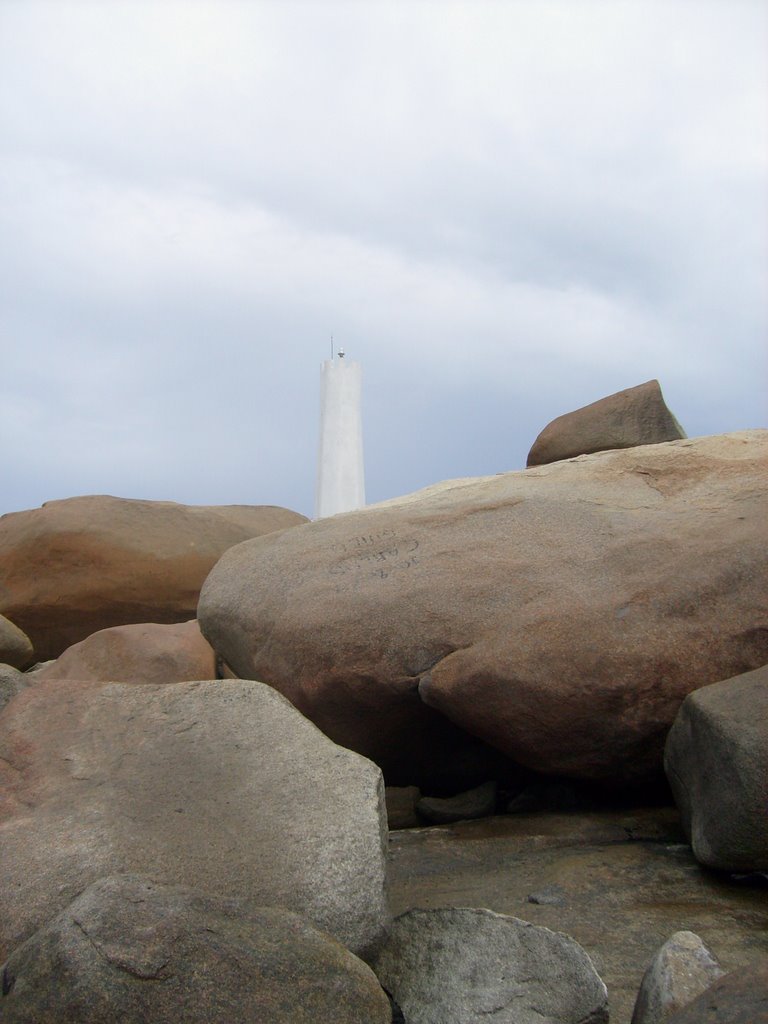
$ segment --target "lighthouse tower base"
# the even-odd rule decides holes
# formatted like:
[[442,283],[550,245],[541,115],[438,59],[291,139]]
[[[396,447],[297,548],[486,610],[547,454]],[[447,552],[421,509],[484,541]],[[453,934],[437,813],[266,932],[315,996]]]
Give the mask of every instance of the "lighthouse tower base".
[[360,508],[365,505],[361,402],[361,367],[358,362],[347,361],[340,352],[338,360],[326,360],[321,367],[321,412],[316,503],[316,517],[321,518]]

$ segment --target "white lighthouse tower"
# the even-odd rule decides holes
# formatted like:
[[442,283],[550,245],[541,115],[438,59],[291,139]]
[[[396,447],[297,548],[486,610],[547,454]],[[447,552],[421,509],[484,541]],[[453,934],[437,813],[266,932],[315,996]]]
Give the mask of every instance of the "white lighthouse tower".
[[316,517],[321,518],[363,507],[365,503],[363,449],[361,407],[361,363],[345,359],[344,352],[341,348],[336,359],[325,360],[321,367],[321,407],[320,434],[316,499]]

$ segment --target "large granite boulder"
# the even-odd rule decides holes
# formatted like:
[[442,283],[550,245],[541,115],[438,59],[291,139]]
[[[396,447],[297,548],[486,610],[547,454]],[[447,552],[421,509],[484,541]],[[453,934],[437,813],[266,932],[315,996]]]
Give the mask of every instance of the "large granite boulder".
[[707,866],[734,871],[768,871],[768,664],[758,669],[705,687],[690,695],[682,705],[667,739],[664,762],[668,779],[696,858]]
[[150,685],[55,680],[38,682],[15,696],[0,716],[0,845],[4,880],[0,892],[0,960],[98,878],[121,872],[145,873],[161,884],[182,884],[208,896],[245,896],[262,905],[282,906],[303,914],[355,952],[369,955],[388,925],[385,880],[386,819],[380,770],[358,755],[335,746],[273,689],[255,682],[221,681]]
[[697,998],[669,1019],[668,1024],[768,1024],[768,959],[763,959],[753,965],[731,972],[718,980]]
[[604,453],[483,479],[452,481],[400,499],[239,545],[222,556],[203,586],[197,615],[204,635],[239,677],[260,679],[278,689],[335,741],[365,754],[382,766],[389,785],[417,784],[435,793],[429,774],[457,736],[445,733],[446,719],[532,771],[621,785],[661,778],[664,740],[684,696],[698,687],[768,662],[768,431],[749,431]]
[[97,632],[69,648],[57,659],[35,673],[35,680],[66,679],[162,684],[216,678],[216,656],[200,632],[196,619],[185,623],[171,624],[145,623],[111,627]]
[[0,610],[31,638],[38,661],[58,657],[64,650],[98,630],[115,625],[146,622],[171,623],[193,619],[200,587],[211,567],[227,548],[244,540],[305,522],[305,516],[274,506],[187,506],[174,503],[122,499],[109,496],[86,496],[45,503],[41,508],[0,516]]
[[716,959],[697,935],[689,931],[680,931],[673,934],[659,949],[644,975],[633,1013],[631,1024],[666,1024],[675,1013],[690,1003],[725,973]]
[[259,1024],[317,1024],[320,1020],[341,1024],[391,1024],[390,1004],[371,969],[331,937],[298,915],[284,909],[255,907],[243,899],[203,896],[190,889],[159,886],[142,877],[126,875],[99,880],[15,951],[3,966],[0,1017],[5,1024],[133,1024]]
[[446,908],[433,910],[411,910],[396,918],[389,938],[373,966],[381,982],[402,1009],[407,1024],[473,1024],[484,1019],[515,1024],[608,1024],[607,991],[585,950],[573,938],[488,909]]
[[33,662],[35,656],[33,646],[27,635],[12,622],[4,616],[0,614],[0,664],[7,664],[18,669],[24,669]]
[[652,380],[638,386],[621,391],[557,418],[546,426],[538,436],[529,453],[527,463],[528,467],[611,449],[621,449],[681,439],[687,437],[676,419],[665,404],[658,381]]

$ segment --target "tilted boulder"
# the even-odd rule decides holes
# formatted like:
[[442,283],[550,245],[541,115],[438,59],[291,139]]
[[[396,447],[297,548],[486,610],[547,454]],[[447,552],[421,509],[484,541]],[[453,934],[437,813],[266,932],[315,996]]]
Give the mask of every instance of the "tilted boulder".
[[200,587],[211,567],[227,548],[244,540],[305,522],[305,516],[274,506],[188,506],[174,503],[123,499],[109,496],[86,496],[45,503],[41,508],[0,516],[0,611],[28,635],[40,661],[58,657],[64,650],[98,630],[115,625],[150,622],[165,623],[183,622],[194,618]]
[[[17,626],[4,616],[0,614],[0,664],[6,664],[18,669],[24,669],[33,662],[35,656],[33,646],[26,634]],[[0,592],[3,587],[0,583]]]
[[592,455],[531,470],[441,484],[413,495],[238,545],[222,556],[203,586],[197,615],[203,634],[239,677],[260,679],[278,689],[331,738],[381,764],[389,785],[417,784],[436,792],[424,778],[440,759],[451,768],[450,744],[468,732],[532,771],[621,785],[661,778],[664,740],[683,698],[696,688],[768,662],[768,431],[748,431]]
[[665,770],[696,859],[707,866],[735,871],[768,871],[768,664],[761,668],[699,689],[685,700],[670,731],[665,750]]
[[203,896],[191,889],[160,886],[143,877],[124,875],[97,881],[11,955],[3,967],[0,1018],[6,1024],[134,1024],[182,1022],[186,1024],[310,1024],[331,1020],[338,1024],[391,1024],[390,1004],[371,969],[338,942],[297,915],[284,909],[255,907],[243,899]]
[[716,959],[697,935],[689,931],[680,931],[672,935],[658,951],[644,975],[634,1010],[631,1024],[667,1024],[672,1015],[690,1003],[725,973]]
[[472,1024],[485,1019],[512,1024],[608,1024],[607,991],[585,950],[569,936],[482,908],[448,908],[431,910],[411,910],[396,918],[388,941],[373,964],[380,981],[401,1008],[407,1024]]
[[535,466],[606,450],[627,448],[682,439],[687,436],[664,402],[658,380],[651,381],[616,393],[557,418],[545,427],[534,442],[527,459],[527,466]]
[[4,883],[0,890],[0,960],[98,878],[124,872],[147,874],[159,883],[184,885],[208,896],[246,896],[256,904],[285,907],[303,914],[355,952],[368,955],[387,929],[388,917],[385,887],[386,819],[380,770],[359,756],[335,746],[273,689],[255,682],[221,681],[150,685],[53,680],[37,682],[15,697],[0,715],[0,840]]
[[216,658],[212,649],[202,636],[195,619],[185,623],[173,624],[145,623],[111,627],[97,632],[69,648],[56,660],[35,673],[35,680],[66,679],[163,684],[216,678]]

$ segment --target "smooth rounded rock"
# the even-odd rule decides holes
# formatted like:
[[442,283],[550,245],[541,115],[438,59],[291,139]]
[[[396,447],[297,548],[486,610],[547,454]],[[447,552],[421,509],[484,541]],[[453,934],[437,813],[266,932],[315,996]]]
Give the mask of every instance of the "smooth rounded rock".
[[56,660],[35,673],[36,680],[68,679],[162,684],[214,678],[216,674],[216,656],[202,635],[195,619],[185,623],[173,624],[145,623],[111,627],[97,632],[69,648]]
[[305,522],[305,516],[275,506],[188,506],[170,502],[145,501],[97,495],[46,502],[41,508],[0,515],[0,610],[30,637],[39,661],[57,658],[64,650],[102,628],[131,623],[182,623],[194,618],[200,587],[211,568],[226,549],[244,540]]
[[571,937],[484,909],[446,908],[434,910],[411,910],[396,918],[388,941],[373,966],[384,988],[393,995],[409,1024],[475,1024],[482,1019],[504,1024],[602,1024],[608,1021],[607,992],[587,953]]
[[255,907],[246,900],[205,897],[191,889],[161,886],[144,877],[125,875],[99,880],[11,955],[3,967],[0,1018],[6,1024],[157,1024],[263,1024],[310,1024],[331,1020],[338,1024],[390,1024],[390,1004],[370,968],[331,937],[300,916],[284,909]]

